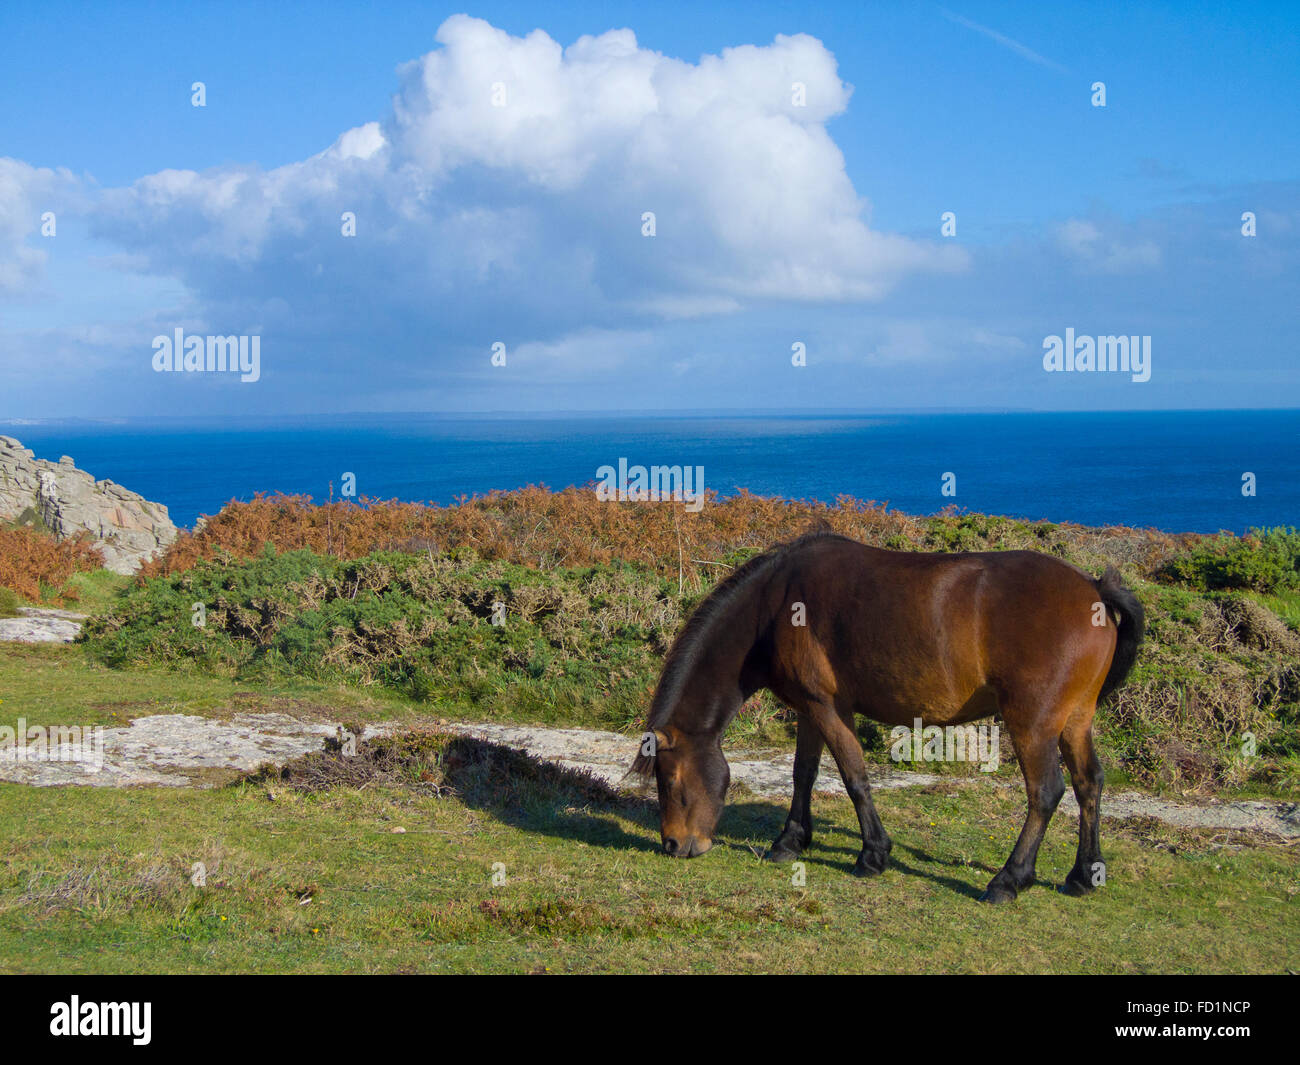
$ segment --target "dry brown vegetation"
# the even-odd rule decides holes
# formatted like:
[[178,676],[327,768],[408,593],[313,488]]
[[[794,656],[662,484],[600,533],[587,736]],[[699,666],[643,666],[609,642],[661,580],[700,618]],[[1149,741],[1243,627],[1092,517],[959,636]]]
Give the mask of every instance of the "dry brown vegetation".
[[23,598],[34,601],[42,597],[42,586],[58,588],[77,572],[98,570],[105,564],[102,556],[85,542],[78,540],[57,540],[47,532],[29,527],[7,528],[0,527],[0,588],[7,588]]
[[841,496],[834,505],[761,497],[746,493],[720,501],[713,492],[702,511],[691,513],[680,503],[600,501],[591,490],[571,488],[561,492],[534,486],[467,499],[446,507],[391,501],[312,503],[310,496],[258,496],[251,502],[231,502],[196,534],[184,533],[164,556],[144,569],[144,577],[187,571],[197,560],[225,555],[243,559],[260,553],[268,542],[281,552],[306,547],[320,553],[355,559],[378,550],[447,552],[468,547],[480,556],[546,569],[623,561],[640,564],[689,588],[712,583],[718,564],[726,564],[737,551],[764,549],[820,523],[863,542],[885,547],[948,550],[1022,547],[1053,552],[1086,566],[1112,564],[1136,574],[1148,575],[1197,538],[1129,528],[1092,528],[949,512],[934,518],[917,518],[868,502]]

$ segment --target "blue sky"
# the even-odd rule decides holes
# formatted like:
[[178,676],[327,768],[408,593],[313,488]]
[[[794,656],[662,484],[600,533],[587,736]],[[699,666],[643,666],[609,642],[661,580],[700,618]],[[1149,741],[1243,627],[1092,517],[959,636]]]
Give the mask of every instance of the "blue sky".
[[[0,24],[0,419],[122,415],[435,410],[962,408],[1110,409],[1300,406],[1300,198],[1300,18],[1294,5],[850,4],[819,7],[685,4],[66,5],[6,3]],[[155,372],[152,341],[180,327],[188,334],[260,337],[260,377]],[[1047,373],[1043,339],[1065,334],[1151,336],[1151,380],[1115,373]],[[356,213],[357,236],[341,235],[341,212]],[[191,106],[192,82],[205,82],[206,107]],[[1105,82],[1106,107],[1091,105],[1093,82]],[[946,211],[956,213],[956,236],[939,233]],[[656,235],[642,235],[642,212],[655,212]],[[1244,211],[1256,215],[1256,236],[1241,234]],[[40,233],[45,211],[55,212],[56,235]],[[790,365],[794,344],[806,346],[806,366]],[[491,365],[494,343],[505,345],[506,366]]]

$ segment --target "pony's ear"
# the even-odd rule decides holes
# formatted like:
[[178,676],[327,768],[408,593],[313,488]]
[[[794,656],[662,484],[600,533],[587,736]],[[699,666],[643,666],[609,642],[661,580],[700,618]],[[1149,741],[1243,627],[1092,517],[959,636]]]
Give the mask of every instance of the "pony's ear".
[[672,749],[677,737],[671,729],[660,730],[656,729],[645,733],[641,736],[639,753],[625,776],[635,776],[647,781],[654,772],[655,758],[659,751]]
[[637,756],[629,768],[623,779],[635,778],[642,783],[648,782],[652,775],[655,763],[654,758],[639,752]]

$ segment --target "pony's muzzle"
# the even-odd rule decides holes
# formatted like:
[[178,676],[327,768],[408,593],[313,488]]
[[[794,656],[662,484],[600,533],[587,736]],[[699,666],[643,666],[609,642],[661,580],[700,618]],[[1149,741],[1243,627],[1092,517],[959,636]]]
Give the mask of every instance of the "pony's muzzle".
[[689,858],[703,854],[712,847],[712,840],[699,840],[692,836],[684,840],[680,840],[674,837],[664,837],[663,844],[664,852],[670,856],[680,858]]

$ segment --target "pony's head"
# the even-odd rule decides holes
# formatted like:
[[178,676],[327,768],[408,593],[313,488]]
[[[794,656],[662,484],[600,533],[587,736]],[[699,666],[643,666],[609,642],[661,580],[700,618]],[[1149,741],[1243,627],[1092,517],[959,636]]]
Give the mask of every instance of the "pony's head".
[[648,780],[652,772],[657,782],[663,847],[669,856],[687,858],[702,854],[712,847],[714,832],[721,815],[730,778],[729,767],[720,747],[720,737],[688,734],[670,726],[644,733],[640,751],[629,772]]

